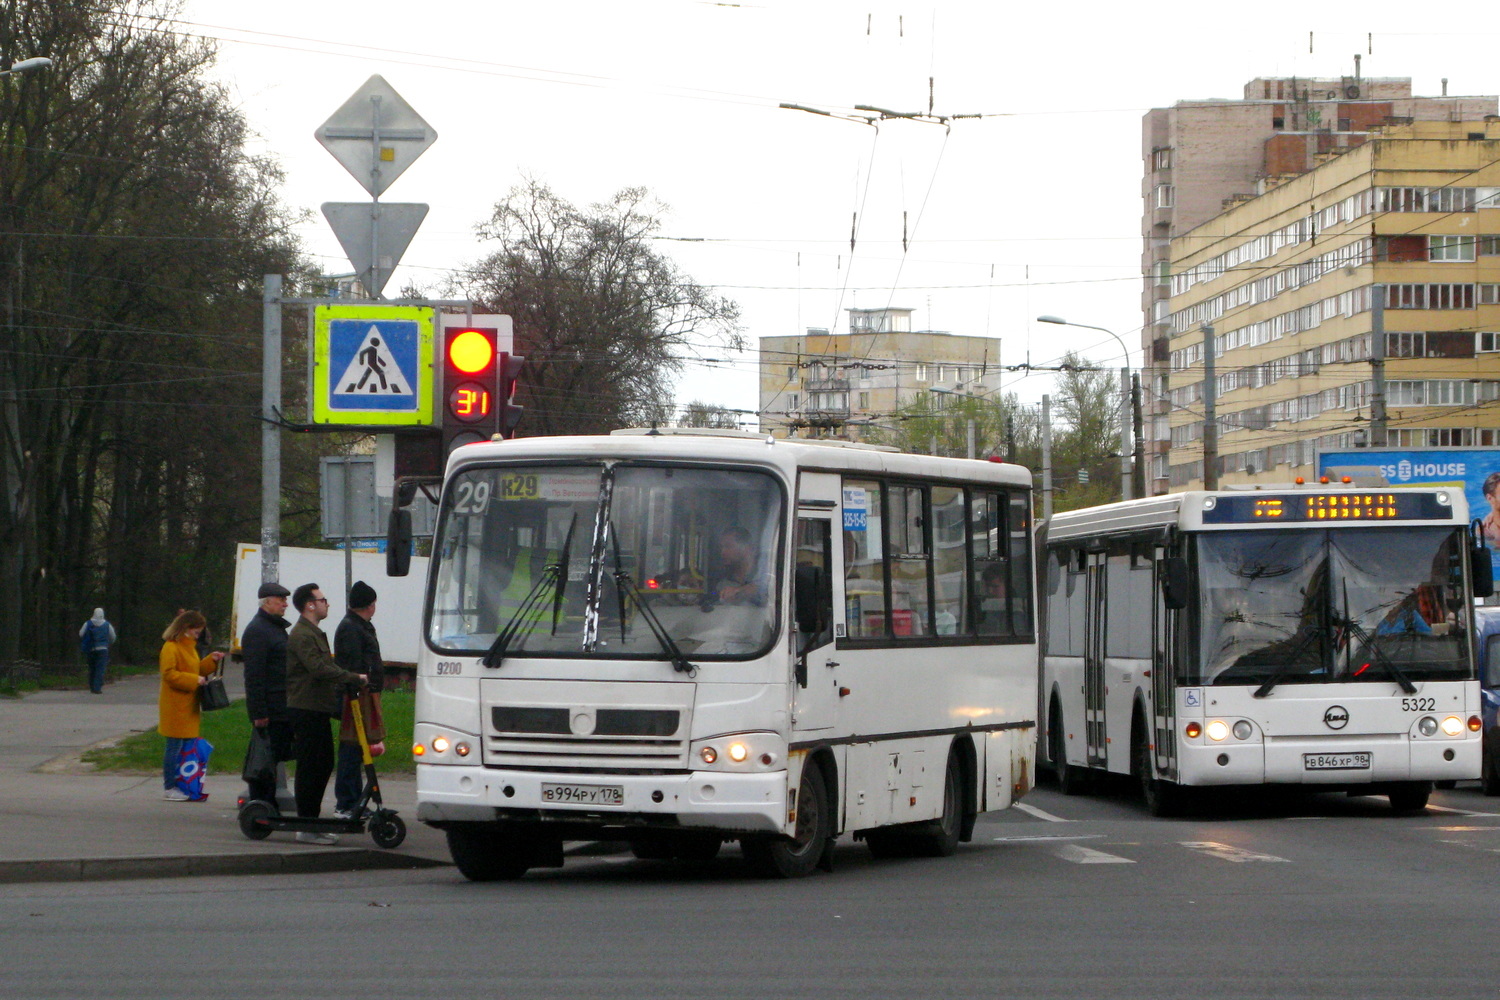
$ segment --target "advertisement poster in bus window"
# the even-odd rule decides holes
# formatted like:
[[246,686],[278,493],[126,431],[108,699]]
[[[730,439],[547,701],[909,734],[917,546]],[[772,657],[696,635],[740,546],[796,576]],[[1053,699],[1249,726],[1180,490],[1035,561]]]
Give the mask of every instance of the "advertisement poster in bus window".
[[1495,554],[1495,576],[1500,581],[1500,448],[1482,449],[1429,449],[1425,450],[1373,449],[1321,452],[1318,461],[1318,476],[1327,476],[1333,484],[1344,476],[1350,476],[1358,486],[1442,486],[1461,490],[1467,501],[1470,519],[1481,519],[1484,538]]

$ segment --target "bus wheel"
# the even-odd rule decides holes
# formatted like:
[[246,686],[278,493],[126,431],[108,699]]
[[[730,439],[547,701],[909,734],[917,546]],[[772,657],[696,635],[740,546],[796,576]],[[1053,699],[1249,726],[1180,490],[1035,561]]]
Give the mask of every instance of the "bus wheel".
[[1431,782],[1413,782],[1404,784],[1390,791],[1388,796],[1392,810],[1399,814],[1419,813],[1425,811],[1432,789]]
[[937,857],[946,857],[956,853],[963,817],[963,769],[956,753],[950,752],[945,773],[943,809],[941,816],[928,829],[914,835],[913,853],[918,856]]
[[484,829],[471,829],[456,826],[446,829],[446,839],[455,865],[463,876],[471,881],[481,882],[518,879],[528,870],[530,853],[521,838]]
[[745,837],[741,842],[743,856],[754,874],[767,878],[799,878],[811,874],[817,867],[832,835],[833,820],[821,767],[809,760],[803,768],[796,804],[797,813],[795,834],[792,838],[764,835]]
[[1081,795],[1085,790],[1085,777],[1081,769],[1069,765],[1066,760],[1066,752],[1061,713],[1055,710],[1052,715],[1052,723],[1049,735],[1049,754],[1060,793],[1069,796]]
[[1142,798],[1149,814],[1156,817],[1169,817],[1177,814],[1181,807],[1181,792],[1177,784],[1154,777],[1154,769],[1148,742],[1138,733],[1132,744],[1132,756],[1142,792]]

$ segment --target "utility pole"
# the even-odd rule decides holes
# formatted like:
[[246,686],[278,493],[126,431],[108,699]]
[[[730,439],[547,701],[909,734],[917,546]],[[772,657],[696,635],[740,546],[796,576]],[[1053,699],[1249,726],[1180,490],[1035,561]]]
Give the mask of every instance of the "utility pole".
[[1203,481],[1205,490],[1217,490],[1219,486],[1218,459],[1218,432],[1216,416],[1215,334],[1212,324],[1203,324],[1204,373],[1203,394],[1205,419],[1202,439],[1203,443]]
[[1377,283],[1372,285],[1371,319],[1372,327],[1371,361],[1372,371],[1371,418],[1370,448],[1384,448],[1388,446],[1388,428],[1386,406],[1386,338],[1384,327],[1385,285]]
[[1132,490],[1132,452],[1131,373],[1128,366],[1120,369],[1121,402],[1119,411],[1120,427],[1120,466],[1122,499],[1130,499],[1135,495]]
[[282,310],[281,298],[283,278],[280,274],[269,274],[263,278],[263,308],[262,437],[261,574],[263,583],[278,582],[279,568],[281,468]]
[[1147,494],[1143,431],[1142,392],[1139,372],[1132,372],[1131,397],[1131,407],[1134,443],[1133,474],[1133,483],[1135,496],[1144,498]]
[[1043,518],[1051,518],[1053,511],[1052,441],[1051,436],[1051,417],[1050,396],[1043,393],[1041,401],[1041,453],[1042,471]]

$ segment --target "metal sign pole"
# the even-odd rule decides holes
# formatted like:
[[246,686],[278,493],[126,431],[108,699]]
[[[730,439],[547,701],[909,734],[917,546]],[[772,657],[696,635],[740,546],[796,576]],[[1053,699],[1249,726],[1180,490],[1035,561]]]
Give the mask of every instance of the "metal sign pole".
[[281,465],[280,447],[282,334],[281,298],[282,275],[264,275],[263,284],[263,342],[262,431],[261,582],[278,582],[279,564]]

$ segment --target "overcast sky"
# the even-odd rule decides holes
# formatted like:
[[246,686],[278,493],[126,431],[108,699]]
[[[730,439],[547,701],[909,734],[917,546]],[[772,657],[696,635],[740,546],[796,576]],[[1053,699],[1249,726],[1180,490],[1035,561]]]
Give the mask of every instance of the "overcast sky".
[[[1240,98],[1245,81],[1258,76],[1351,74],[1356,51],[1366,76],[1411,76],[1417,93],[1483,94],[1496,92],[1494,6],[1451,2],[1420,18],[1411,3],[1252,8],[1177,2],[1099,5],[789,0],[729,4],[682,0],[450,0],[330,4],[269,0],[248,4],[188,0],[175,29],[220,40],[219,74],[287,175],[286,202],[310,211],[304,243],[329,273],[351,270],[317,208],[323,201],[365,201],[365,190],[313,139],[313,133],[371,74],[381,74],[440,134],[437,143],[382,196],[385,201],[429,203],[432,208],[387,291],[412,283],[436,291],[446,272],[487,252],[472,230],[513,185],[529,174],[577,204],[604,200],[621,187],[644,185],[671,208],[659,247],[693,278],[740,302],[749,339],[843,325],[850,307],[912,307],[915,327],[998,337],[1003,364],[1048,364],[1069,348],[1114,368],[1121,351],[1107,335],[1033,323],[1043,312],[1115,330],[1139,360],[1140,119],[1145,110],[1188,98]],[[702,356],[732,362],[691,364],[678,395],[754,410],[756,358],[704,347]],[[876,127],[777,108],[782,101],[848,113],[858,104],[925,113],[931,76],[937,115],[985,114],[940,125],[896,120]],[[1032,403],[1051,388],[1049,376],[1016,374],[1010,386]]]

